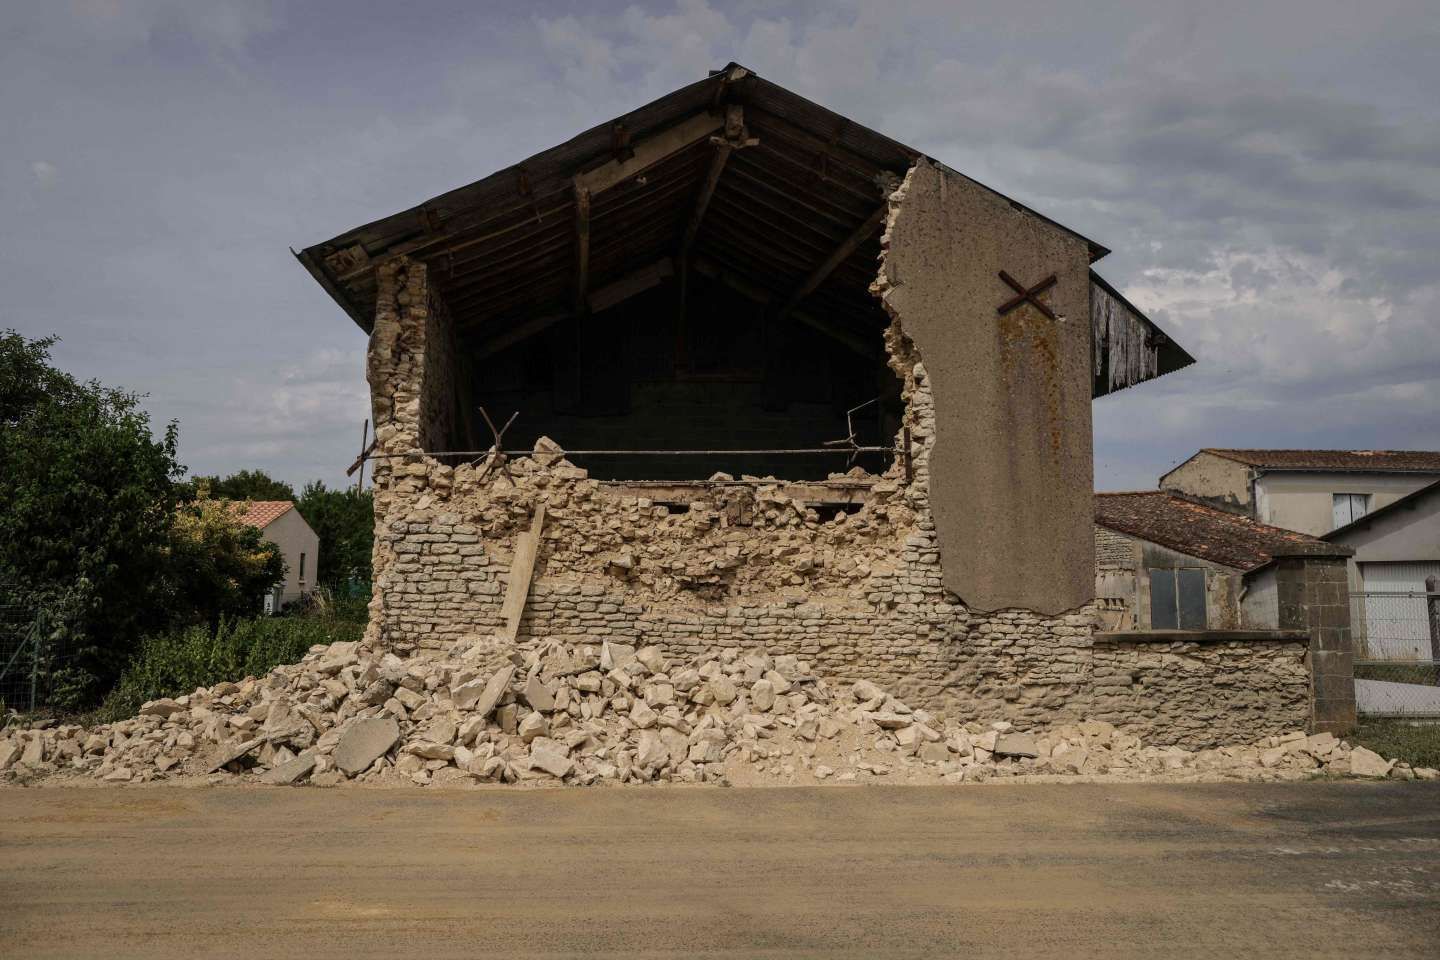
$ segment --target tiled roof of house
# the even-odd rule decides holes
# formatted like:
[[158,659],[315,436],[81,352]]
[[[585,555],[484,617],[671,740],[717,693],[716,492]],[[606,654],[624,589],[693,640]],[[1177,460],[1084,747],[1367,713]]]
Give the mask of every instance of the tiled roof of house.
[[238,518],[245,524],[261,529],[265,528],[294,507],[293,501],[237,501],[231,505]]
[[1352,551],[1304,534],[1268,525],[1197,501],[1172,491],[1151,491],[1095,494],[1095,520],[1097,524],[1205,560],[1242,570],[1249,570],[1263,566],[1278,556],[1310,555],[1345,556]]
[[1283,469],[1392,472],[1399,471],[1428,472],[1440,473],[1440,451],[1381,450],[1247,449],[1205,448],[1205,452],[1259,468],[1278,470]]

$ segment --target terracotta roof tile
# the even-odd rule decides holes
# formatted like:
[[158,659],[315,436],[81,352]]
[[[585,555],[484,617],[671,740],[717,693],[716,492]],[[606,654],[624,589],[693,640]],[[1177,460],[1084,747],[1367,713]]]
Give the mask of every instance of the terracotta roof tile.
[[1249,570],[1265,565],[1278,555],[1347,556],[1351,551],[1301,533],[1267,525],[1168,491],[1144,491],[1121,493],[1100,493],[1095,495],[1095,522],[1101,526],[1150,541],[1185,554],[1242,570]]
[[293,501],[237,501],[231,505],[238,518],[247,525],[263,529],[294,507]]
[[1440,473],[1440,451],[1376,450],[1254,449],[1206,448],[1202,451],[1255,467],[1278,470],[1289,469],[1390,472],[1400,471],[1429,472]]

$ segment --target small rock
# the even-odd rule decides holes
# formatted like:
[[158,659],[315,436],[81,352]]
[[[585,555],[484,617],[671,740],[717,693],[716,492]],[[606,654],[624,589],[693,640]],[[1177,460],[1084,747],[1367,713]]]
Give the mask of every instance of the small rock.
[[532,675],[527,678],[522,694],[526,702],[532,709],[546,713],[552,712],[555,708],[555,699],[553,694],[540,679],[537,675]]
[[139,712],[139,716],[155,716],[167,718],[176,713],[183,711],[185,707],[172,698],[164,698],[148,702],[142,705]]

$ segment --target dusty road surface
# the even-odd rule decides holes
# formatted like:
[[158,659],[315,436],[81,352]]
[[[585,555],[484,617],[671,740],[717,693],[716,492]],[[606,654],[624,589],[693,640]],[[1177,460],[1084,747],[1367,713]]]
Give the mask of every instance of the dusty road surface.
[[1309,783],[1212,785],[1032,785],[935,788],[480,790],[165,788],[0,790],[0,954],[9,957],[672,957],[1084,957],[1440,957],[1440,784]]

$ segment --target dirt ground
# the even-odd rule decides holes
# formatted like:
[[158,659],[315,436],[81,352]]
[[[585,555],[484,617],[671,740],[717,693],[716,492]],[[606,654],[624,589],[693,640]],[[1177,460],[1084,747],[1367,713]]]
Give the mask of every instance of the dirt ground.
[[178,788],[0,789],[0,953],[15,957],[543,957],[1004,956],[1031,957],[1434,957],[1440,921],[1440,784],[1331,782],[1283,784],[1069,784],[759,789],[680,788],[519,791],[496,790]]

